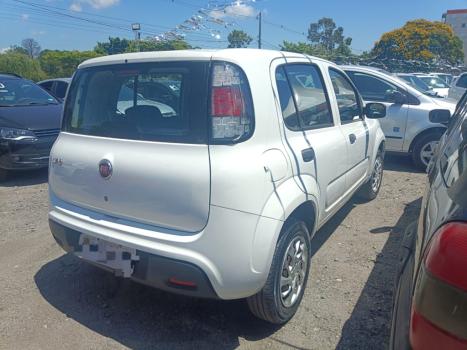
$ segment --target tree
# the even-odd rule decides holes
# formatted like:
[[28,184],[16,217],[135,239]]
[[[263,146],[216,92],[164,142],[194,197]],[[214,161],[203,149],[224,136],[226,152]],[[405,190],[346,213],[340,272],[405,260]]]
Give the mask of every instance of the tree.
[[243,48],[248,47],[251,42],[252,42],[253,38],[246,33],[245,31],[241,30],[233,30],[233,31],[229,33],[228,38],[229,43],[228,47],[231,48]]
[[462,42],[454,33],[450,26],[441,22],[434,22],[421,19],[407,22],[403,27],[383,34],[379,41],[377,41],[371,53],[375,57],[381,60],[393,59],[400,60],[411,60],[429,63],[442,63],[457,64],[463,61]]
[[329,53],[322,47],[318,45],[314,45],[304,42],[298,42],[296,43],[285,41],[281,45],[281,50],[286,51],[306,54],[323,58],[330,59]]
[[94,50],[100,54],[106,55],[110,55],[123,53],[127,51],[130,45],[130,40],[124,38],[122,39],[118,37],[109,37],[107,42],[97,42],[96,46],[95,46]]
[[44,50],[39,57],[40,66],[47,74],[49,78],[67,77],[71,77],[79,64],[88,59],[100,56],[100,54],[94,51],[70,51],[48,50]]
[[46,78],[46,74],[42,70],[38,61],[31,58],[27,55],[12,51],[7,51],[6,53],[0,54],[0,72],[4,72],[17,74],[25,78],[30,79],[36,81],[42,80]]
[[335,49],[342,54],[351,54],[350,46],[353,39],[349,37],[345,38],[344,35],[344,31],[343,27],[337,27],[336,24],[332,18],[324,17],[315,23],[311,23],[308,30],[308,34],[307,38],[312,44],[321,46],[332,55]]
[[21,43],[21,47],[26,51],[28,56],[32,59],[37,58],[41,52],[41,48],[38,42],[35,40],[31,38],[25,38],[27,39],[23,39]]
[[183,50],[193,48],[185,40],[177,39],[175,40],[157,41],[146,39],[148,40],[142,40],[138,42],[134,40],[130,41],[129,45],[126,52],[135,52],[160,51]]

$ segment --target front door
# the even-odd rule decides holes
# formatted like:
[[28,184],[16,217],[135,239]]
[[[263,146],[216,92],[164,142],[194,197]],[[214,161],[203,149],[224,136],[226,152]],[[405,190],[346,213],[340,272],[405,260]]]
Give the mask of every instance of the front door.
[[399,91],[405,94],[407,93],[387,80],[372,74],[355,71],[346,71],[361,94],[365,102],[378,102],[386,105],[386,117],[379,120],[382,129],[386,137],[386,142],[385,146],[387,151],[402,151],[406,130],[408,115],[410,106],[407,104],[397,104],[391,101],[388,93],[394,91]]
[[368,130],[363,116],[363,112],[360,99],[354,87],[345,74],[333,68],[329,68],[329,72],[339,112],[339,116],[342,132],[346,141],[348,154],[347,159],[348,165],[348,169],[346,177],[347,188],[351,190],[357,188],[367,178],[369,166],[368,148],[369,138]]

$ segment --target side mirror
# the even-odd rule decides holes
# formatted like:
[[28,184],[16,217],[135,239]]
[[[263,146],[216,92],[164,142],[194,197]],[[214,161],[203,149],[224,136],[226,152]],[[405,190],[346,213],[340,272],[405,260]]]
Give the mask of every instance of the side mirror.
[[401,105],[406,103],[407,101],[407,97],[401,92],[397,90],[388,90],[386,93],[386,97],[388,101]]
[[448,110],[441,109],[438,109],[430,111],[429,115],[429,119],[431,123],[448,124],[451,118],[451,112]]
[[364,110],[366,117],[372,119],[377,119],[384,118],[386,115],[386,107],[384,104],[380,103],[369,103],[365,106]]

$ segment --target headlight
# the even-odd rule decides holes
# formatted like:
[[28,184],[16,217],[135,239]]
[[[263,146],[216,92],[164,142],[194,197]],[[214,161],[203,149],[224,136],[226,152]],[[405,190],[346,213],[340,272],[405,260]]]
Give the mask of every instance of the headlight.
[[33,141],[37,140],[36,136],[33,131],[23,129],[9,128],[2,127],[1,129],[0,127],[0,139],[13,140],[29,140]]

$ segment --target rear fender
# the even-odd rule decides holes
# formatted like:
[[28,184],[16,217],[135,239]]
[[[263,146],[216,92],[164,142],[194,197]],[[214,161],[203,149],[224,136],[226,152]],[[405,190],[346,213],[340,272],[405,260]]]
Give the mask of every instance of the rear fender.
[[[310,176],[302,175],[300,178],[296,176],[291,177],[280,184],[274,191],[268,199],[263,209],[262,214],[258,221],[253,242],[253,253],[251,259],[251,265],[253,270],[258,273],[262,273],[267,276],[270,267],[277,242],[284,223],[291,214],[303,203],[307,201],[312,201],[314,207],[318,208],[319,189],[314,178]],[[314,222],[317,223],[318,210],[315,210],[315,215]],[[308,192],[301,191],[304,184]]]

